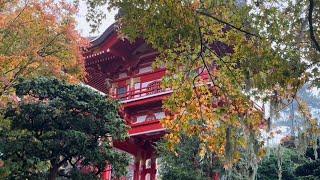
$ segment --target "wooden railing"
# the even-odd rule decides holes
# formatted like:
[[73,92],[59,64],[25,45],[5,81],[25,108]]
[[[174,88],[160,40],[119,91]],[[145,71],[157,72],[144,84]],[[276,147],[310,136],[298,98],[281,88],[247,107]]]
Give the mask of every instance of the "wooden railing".
[[150,82],[150,83],[147,87],[135,89],[130,89],[124,93],[119,93],[111,94],[112,97],[121,100],[127,100],[139,98],[148,96],[156,94],[163,92],[165,92],[165,90],[161,88],[160,83],[161,83],[160,80],[156,80],[152,82]]
[[[111,93],[111,97],[112,97],[121,101],[129,100],[138,99],[145,97],[145,98],[153,96],[158,94],[162,94],[169,93],[170,91],[170,89],[165,89],[161,88],[161,79],[157,79],[152,81],[146,86],[148,87],[138,88],[131,88],[129,89],[124,93],[115,92]],[[203,72],[200,77],[204,80],[208,80],[209,78],[209,76],[207,72]]]

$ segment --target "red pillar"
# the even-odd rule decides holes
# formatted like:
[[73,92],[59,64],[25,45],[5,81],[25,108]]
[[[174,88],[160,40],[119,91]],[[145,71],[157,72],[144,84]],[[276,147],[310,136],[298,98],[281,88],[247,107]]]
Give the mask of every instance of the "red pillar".
[[151,163],[150,178],[152,180],[156,180],[156,174],[157,170],[156,167],[157,169],[156,164],[156,158],[157,157],[153,156],[151,158]]
[[143,159],[142,157],[141,164],[141,168],[142,168],[141,172],[141,176],[140,180],[145,180],[146,174],[146,161],[145,156]]
[[134,170],[134,175],[133,179],[135,180],[139,180],[140,174],[140,163],[141,159],[139,155],[135,157],[135,162],[134,167],[135,165]]

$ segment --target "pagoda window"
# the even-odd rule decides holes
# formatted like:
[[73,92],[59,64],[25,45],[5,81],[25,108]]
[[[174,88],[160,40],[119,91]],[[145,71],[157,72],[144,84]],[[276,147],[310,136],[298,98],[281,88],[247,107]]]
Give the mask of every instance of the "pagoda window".
[[147,67],[143,67],[139,68],[139,74],[147,73],[148,72],[152,72],[152,67],[150,66],[145,66]]
[[119,79],[126,78],[127,77],[127,73],[125,72],[121,73],[120,73],[118,77]]
[[145,115],[141,115],[143,116],[137,116],[136,123],[140,123],[145,121],[147,116]]
[[165,113],[163,112],[156,112],[155,115],[156,119],[161,119],[165,118]]
[[159,81],[154,81],[152,82],[147,85],[147,89],[148,93],[146,94],[154,94],[160,92],[161,92],[161,88],[160,86],[161,82]]
[[135,90],[141,89],[141,84],[142,83],[138,82],[137,83],[136,82],[134,86]]
[[140,93],[141,89],[141,84],[142,83],[138,82],[134,84],[134,94],[135,92],[134,98],[140,97],[139,91]]
[[[148,88],[149,90],[150,87],[154,87],[153,86],[158,84],[160,87],[160,81],[148,81],[149,82],[145,82],[141,83],[142,88]],[[157,83],[159,82],[159,84]]]
[[149,121],[156,120],[156,116],[152,113],[151,113],[147,115],[145,121]]
[[147,169],[151,168],[151,159],[147,159],[146,162],[146,167]]
[[117,93],[119,97],[124,97],[126,95],[127,91],[127,87],[120,87],[117,89]]

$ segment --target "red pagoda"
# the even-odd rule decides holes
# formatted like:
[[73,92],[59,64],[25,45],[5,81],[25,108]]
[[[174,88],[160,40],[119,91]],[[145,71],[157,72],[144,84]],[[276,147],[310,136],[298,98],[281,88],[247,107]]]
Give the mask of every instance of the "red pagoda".
[[[120,101],[121,105],[120,113],[130,127],[129,132],[129,138],[123,142],[113,142],[114,147],[122,151],[129,153],[133,157],[133,161],[129,168],[129,175],[123,179],[142,180],[155,180],[157,177],[157,159],[155,145],[166,132],[160,123],[160,120],[165,117],[166,113],[162,108],[163,100],[171,94],[172,90],[168,89],[162,89],[160,86],[161,80],[165,74],[165,68],[153,69],[152,64],[159,53],[150,47],[143,39],[139,39],[133,42],[119,36],[117,32],[117,25],[113,24],[105,30],[101,36],[91,41],[92,45],[84,54],[86,70],[88,74],[87,81],[88,85],[105,94],[107,94],[111,97]],[[222,56],[233,53],[233,49],[221,42],[214,42],[211,46],[218,56]],[[110,180],[112,168],[110,165],[101,179],[106,180]],[[208,79],[208,72],[200,70],[202,79]],[[259,111],[264,112],[263,108],[254,105]],[[210,68],[216,69],[216,65],[213,63]],[[217,173],[213,179],[220,179]],[[205,82],[212,84],[211,80]]]
[[[120,101],[121,105],[120,113],[130,127],[129,134],[130,137],[124,142],[113,142],[114,147],[122,151],[129,153],[133,157],[133,161],[129,168],[129,175],[124,179],[143,180],[155,180],[157,175],[157,168],[155,143],[165,134],[165,130],[159,122],[166,114],[162,107],[163,100],[171,94],[172,90],[168,89],[162,89],[160,86],[161,80],[165,74],[165,68],[157,69],[152,69],[152,64],[159,53],[151,48],[143,39],[139,39],[134,42],[130,42],[126,39],[120,37],[117,33],[117,25],[113,24],[99,37],[93,40],[90,48],[84,53],[86,70],[88,74],[87,81],[88,85],[103,93],[107,94],[111,97]],[[107,180],[111,179],[112,166],[108,167],[102,179]],[[208,73],[205,71],[201,71],[201,77],[208,80]],[[221,48],[225,47],[225,45],[221,44],[214,44],[219,53]],[[220,52],[226,52],[223,48]]]
[[[131,166],[131,177],[126,178],[135,180],[156,179],[157,168],[155,146],[155,142],[159,140],[165,133],[165,129],[161,125],[159,120],[165,117],[165,113],[162,109],[162,100],[172,92],[169,90],[160,89],[161,78],[165,75],[165,69],[158,69],[154,70],[151,66],[158,53],[148,45],[141,39],[131,43],[126,39],[119,37],[117,33],[117,25],[113,24],[99,37],[93,40],[91,46],[85,54],[84,52],[86,70],[88,74],[87,81],[88,85],[120,101],[122,107],[120,113],[130,127],[129,133],[130,137],[124,142],[113,142],[114,147],[122,151],[132,154],[134,161]],[[111,179],[110,172],[112,168],[110,166],[104,175],[103,180]]]

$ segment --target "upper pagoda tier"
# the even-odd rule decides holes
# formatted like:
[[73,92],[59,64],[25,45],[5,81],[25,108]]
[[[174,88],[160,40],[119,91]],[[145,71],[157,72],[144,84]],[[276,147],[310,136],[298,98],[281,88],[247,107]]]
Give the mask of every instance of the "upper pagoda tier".
[[160,89],[160,81],[165,73],[165,69],[152,69],[152,63],[158,54],[156,51],[149,46],[141,39],[131,42],[125,38],[120,37],[117,32],[117,25],[113,24],[99,37],[90,42],[93,44],[84,52],[86,71],[87,69],[87,84],[104,93],[108,94],[124,103],[132,102],[141,99],[169,93],[171,92]]
[[129,132],[130,138],[123,142],[113,142],[114,146],[135,156],[144,156],[142,158],[150,158],[155,151],[152,145],[164,135],[165,131],[159,121],[166,116],[165,112],[162,108],[162,100],[172,92],[170,89],[161,89],[160,84],[161,80],[165,74],[165,68],[155,69],[152,68],[152,64],[158,55],[156,51],[149,46],[141,39],[136,39],[133,43],[118,34],[117,29],[117,25],[113,24],[99,37],[93,40],[90,47],[83,53],[85,60],[85,65],[87,73],[86,84],[120,101],[121,105],[120,114],[130,127]]

